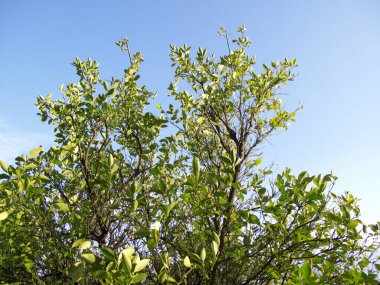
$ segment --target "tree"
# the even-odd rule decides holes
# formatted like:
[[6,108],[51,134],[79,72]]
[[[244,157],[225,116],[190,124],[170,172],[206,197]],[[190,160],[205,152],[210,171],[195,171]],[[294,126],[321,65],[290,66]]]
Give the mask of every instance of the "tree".
[[[52,99],[52,95],[37,98],[40,120],[55,126],[55,145],[44,151],[40,147],[31,151],[28,156],[18,156],[13,166],[1,161],[0,191],[0,284],[7,284],[136,284],[377,284],[379,265],[372,254],[379,245],[379,224],[367,225],[361,221],[357,201],[351,194],[337,195],[332,190],[336,178],[332,174],[311,176],[306,171],[294,176],[288,168],[276,175],[260,167],[262,143],[273,133],[288,127],[296,113],[284,109],[277,90],[295,77],[292,72],[297,60],[274,61],[259,73],[254,70],[256,60],[247,53],[250,42],[239,27],[239,36],[231,42],[225,30],[219,30],[227,43],[228,53],[218,58],[199,47],[195,57],[191,57],[191,48],[171,46],[171,59],[175,70],[174,81],[168,86],[173,103],[165,109],[158,105],[159,115],[146,109],[155,94],[138,84],[140,63],[144,60],[139,52],[131,56],[127,39],[117,42],[122,51],[127,51],[131,63],[120,79],[103,80],[99,77],[98,64],[90,59],[83,61],[76,59],[73,63],[80,82],[61,86],[62,99]],[[161,131],[166,128],[172,135],[162,136]]]

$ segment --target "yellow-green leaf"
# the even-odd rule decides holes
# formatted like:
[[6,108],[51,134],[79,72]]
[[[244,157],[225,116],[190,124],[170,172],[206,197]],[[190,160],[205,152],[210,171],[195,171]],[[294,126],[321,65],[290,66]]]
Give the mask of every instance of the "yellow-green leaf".
[[110,167],[111,165],[111,168],[114,164],[114,159],[111,153],[108,158],[108,163]]
[[131,258],[135,251],[134,247],[129,247],[125,249],[120,253],[123,254],[124,254],[130,258]]
[[212,241],[212,249],[215,256],[217,256],[219,249],[219,245],[214,241]]
[[186,256],[183,261],[184,266],[187,267],[191,267],[191,263],[189,258],[190,257]]
[[95,262],[96,260],[96,258],[94,254],[92,253],[84,253],[80,255],[82,259],[91,264]]
[[0,221],[7,219],[7,218],[9,214],[7,211],[3,211],[5,212],[1,212],[0,215]]
[[213,236],[214,240],[217,244],[219,247],[220,243],[220,239],[218,235],[214,232],[213,231]]
[[89,240],[83,239],[79,239],[77,240],[73,243],[71,248],[73,248],[80,247],[82,244],[87,242]]
[[29,156],[29,158],[33,158],[39,155],[42,151],[42,147],[37,147],[39,148],[36,148],[30,151]]
[[69,211],[69,207],[66,203],[60,202],[55,204],[57,205],[57,206],[59,210],[65,213]]
[[122,253],[122,258],[124,263],[126,267],[129,272],[132,270],[132,263],[130,258],[126,253],[122,252],[121,255]]
[[262,160],[262,158],[259,158],[254,161],[254,165],[258,165],[261,164]]
[[135,272],[135,273],[140,271],[142,270],[149,264],[150,260],[151,259],[144,259],[142,260],[141,260],[137,263],[133,272]]
[[0,160],[0,167],[1,167],[3,171],[8,172],[8,166],[4,161]]
[[138,200],[135,200],[133,201],[132,212],[135,212],[137,210],[138,204]]
[[82,249],[89,249],[87,248],[91,247],[91,241],[89,240],[88,240],[84,241],[84,242],[80,244],[79,248]]
[[139,254],[135,254],[132,259],[132,263],[134,264],[138,264],[140,262],[140,258]]
[[206,257],[206,252],[205,248],[202,248],[200,253],[200,257],[202,261],[204,261]]
[[177,282],[172,276],[168,275],[166,278],[165,282],[166,280],[166,282],[177,283]]
[[202,124],[205,119],[204,117],[198,117],[196,120],[197,124]]
[[200,164],[199,159],[198,157],[194,157],[193,160],[193,164],[192,162],[194,177],[195,175],[196,179],[199,179],[200,173]]
[[139,283],[145,280],[147,276],[147,274],[145,273],[140,273],[136,275],[132,278],[131,283],[132,284]]

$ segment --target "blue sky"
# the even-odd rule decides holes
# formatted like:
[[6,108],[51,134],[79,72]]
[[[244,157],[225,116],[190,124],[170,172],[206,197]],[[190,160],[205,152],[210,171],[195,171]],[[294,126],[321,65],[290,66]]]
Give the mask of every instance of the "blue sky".
[[248,29],[247,35],[254,41],[250,53],[256,54],[259,62],[269,62],[276,59],[297,58],[299,66],[296,71],[300,75],[284,90],[288,94],[283,98],[291,109],[301,103],[305,108],[300,111],[295,122],[287,132],[283,132],[271,138],[264,150],[265,162],[275,161],[278,170],[288,166],[296,172],[307,170],[311,173],[326,173],[331,171],[340,178],[334,189],[341,193],[348,190],[361,199],[360,203],[365,221],[372,222],[380,219],[377,208],[380,197],[379,163],[380,159],[379,78],[380,56],[380,0],[340,1],[181,1],[96,1],[15,1],[0,1],[0,158],[9,162],[16,154],[24,153],[41,144],[47,146],[53,141],[52,130],[39,122],[34,104],[38,95],[59,94],[59,85],[78,80],[70,63],[75,57],[95,59],[100,62],[100,69],[104,78],[120,74],[128,62],[126,56],[120,53],[113,43],[124,37],[129,37],[132,50],[142,52],[146,61],[142,68],[142,81],[153,91],[158,91],[157,102],[165,103],[166,88],[172,77],[169,59],[169,44],[188,44],[196,48],[202,46],[220,55],[226,51],[224,43],[217,35],[218,27],[223,26],[232,31],[243,23]]

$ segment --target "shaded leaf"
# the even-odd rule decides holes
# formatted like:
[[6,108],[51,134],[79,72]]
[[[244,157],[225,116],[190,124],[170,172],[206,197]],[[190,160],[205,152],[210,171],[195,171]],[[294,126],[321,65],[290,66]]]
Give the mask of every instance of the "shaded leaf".
[[117,258],[116,257],[112,249],[106,247],[104,248],[100,248],[100,250],[105,258],[109,260],[109,261],[113,261]]
[[135,284],[143,281],[146,279],[147,275],[146,273],[140,273],[136,275],[132,278],[131,284]]
[[72,282],[76,282],[80,280],[83,277],[84,265],[83,263],[77,263],[70,269],[69,276],[71,278]]
[[305,262],[305,264],[301,267],[301,271],[302,275],[305,280],[309,280],[311,275],[311,267],[309,262]]

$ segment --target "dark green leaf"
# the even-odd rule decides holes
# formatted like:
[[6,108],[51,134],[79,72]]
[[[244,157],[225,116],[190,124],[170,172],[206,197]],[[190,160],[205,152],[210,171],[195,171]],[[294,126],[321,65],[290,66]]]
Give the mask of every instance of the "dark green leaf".
[[100,252],[101,251],[103,256],[108,260],[110,261],[114,261],[116,258],[115,254],[112,249],[106,247],[104,248],[100,248]]
[[71,278],[72,282],[76,282],[80,280],[83,276],[84,267],[83,263],[77,263],[70,269],[69,276]]

